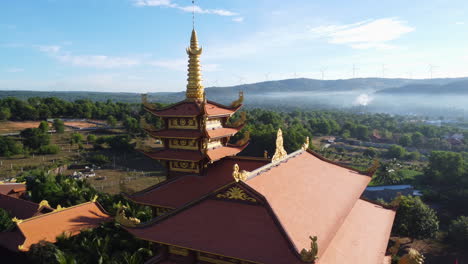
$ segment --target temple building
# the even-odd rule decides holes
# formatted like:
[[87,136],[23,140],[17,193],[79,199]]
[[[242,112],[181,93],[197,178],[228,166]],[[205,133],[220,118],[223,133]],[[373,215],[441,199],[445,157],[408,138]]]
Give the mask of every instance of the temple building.
[[230,124],[229,118],[241,107],[243,94],[229,107],[207,100],[201,82],[199,57],[202,51],[198,44],[196,32],[192,31],[190,47],[186,50],[189,56],[189,76],[185,100],[163,109],[158,109],[143,99],[146,110],[164,120],[165,127],[160,131],[146,127],[149,134],[163,142],[163,148],[157,149],[144,148],[143,152],[151,158],[164,161],[168,170],[168,180],[126,197],[133,201],[154,208],[154,219],[145,223],[126,221],[126,229],[137,238],[157,244],[156,256],[147,262],[167,264],[212,263],[240,263],[244,264],[263,263],[285,264],[304,263],[333,264],[355,263],[366,264],[380,264],[390,260],[386,256],[387,245],[395,214],[394,208],[387,208],[360,198],[375,171],[376,165],[366,171],[359,171],[330,161],[310,150],[308,138],[301,149],[289,154],[284,150],[282,130],[278,130],[275,153],[272,158],[260,158],[235,156],[248,145],[248,136],[235,144],[228,144],[230,137],[242,129],[245,115],[235,124]]
[[44,241],[55,243],[57,237],[63,234],[72,236],[80,233],[81,230],[98,227],[103,222],[111,221],[112,217],[106,212],[96,200],[67,208],[59,206],[55,209],[50,206],[48,202],[44,200],[38,204],[33,202],[10,196],[5,195],[0,193],[0,207],[8,212],[13,219],[15,226],[12,230],[8,231],[0,232],[0,247],[8,250],[12,252],[22,252],[29,251],[31,245]]

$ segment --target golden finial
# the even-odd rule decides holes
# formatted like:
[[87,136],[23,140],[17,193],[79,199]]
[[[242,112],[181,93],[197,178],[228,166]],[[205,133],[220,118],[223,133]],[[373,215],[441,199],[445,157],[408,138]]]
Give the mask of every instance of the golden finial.
[[311,237],[313,236],[308,237],[311,239],[311,244],[310,249],[305,249],[304,247],[300,253],[302,262],[303,261],[309,263],[315,263],[318,258],[317,255],[318,255],[318,251],[317,236]]
[[20,219],[16,218],[18,217],[13,217],[12,220],[12,222],[16,223],[17,225],[22,223],[24,220]]
[[122,206],[120,207],[119,207],[116,214],[115,221],[125,227],[136,227],[139,223],[140,225],[140,221],[138,218],[132,217],[127,217],[125,213],[126,206]]
[[399,262],[397,263],[402,264],[423,264],[425,259],[425,257],[416,250],[412,248],[410,248],[408,254],[407,254],[400,258]]
[[283,136],[281,128],[279,128],[277,134],[276,145],[276,149],[274,154],[272,158],[272,162],[275,163],[280,161],[283,159],[287,156],[287,153],[284,148],[283,143]]
[[95,203],[97,200],[99,196],[97,195],[95,195],[91,200],[91,202]]
[[310,144],[310,140],[308,136],[307,135],[305,143],[302,145],[302,150],[306,150],[308,149]]
[[243,91],[239,91],[239,98],[231,103],[231,107],[237,107],[241,105],[243,103],[244,99],[244,93]]
[[243,181],[244,181],[248,178],[249,174],[250,173],[244,170],[240,171],[239,165],[237,164],[236,163],[233,167],[233,171],[232,175],[236,182]]
[[66,207],[62,207],[61,205],[58,205],[55,210],[52,211],[54,212],[58,212],[66,209]]
[[186,95],[187,100],[203,100],[204,95],[204,88],[201,82],[202,80],[201,75],[200,56],[202,53],[202,48],[199,48],[198,43],[197,34],[194,28],[191,35],[190,47],[185,50],[189,56],[188,69],[188,82],[187,86]]

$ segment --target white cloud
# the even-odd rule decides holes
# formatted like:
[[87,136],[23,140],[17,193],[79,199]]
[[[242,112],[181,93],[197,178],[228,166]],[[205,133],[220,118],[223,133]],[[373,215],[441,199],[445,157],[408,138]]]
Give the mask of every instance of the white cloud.
[[454,24],[459,25],[465,25],[465,22],[457,22]]
[[345,25],[334,25],[322,26],[310,29],[311,33],[327,39],[330,44],[342,44],[351,46],[352,48],[361,49],[377,48],[378,49],[388,49],[394,47],[386,43],[387,42],[398,39],[403,35],[411,32],[415,30],[414,28],[407,25],[405,21],[400,20],[396,18],[384,18],[380,19],[362,21],[357,23]]
[[101,68],[109,68],[128,67],[135,66],[140,64],[140,60],[136,58],[128,57],[115,57],[103,55],[74,55],[69,52],[62,50],[61,46],[55,45],[49,45],[47,46],[36,46],[41,52],[45,53],[61,62],[73,65],[74,66],[88,67]]
[[59,61],[70,64],[76,66],[88,67],[103,68],[109,68],[128,67],[135,66],[140,64],[139,60],[134,58],[120,57],[113,57],[102,55],[79,55],[64,54],[60,55],[55,56]]
[[244,21],[244,17],[236,17],[232,19],[234,22],[239,22],[239,23]]
[[54,45],[45,45],[43,46],[37,46],[38,49],[42,52],[48,53],[51,54],[58,53],[60,51],[61,47],[62,46]]
[[230,11],[222,9],[204,9],[196,5],[194,6],[181,6],[177,4],[172,2],[172,0],[134,0],[133,2],[135,6],[143,7],[146,6],[156,6],[174,8],[181,10],[185,12],[190,12],[194,11],[195,13],[204,14],[213,14],[223,16],[234,16],[238,15],[237,13]]

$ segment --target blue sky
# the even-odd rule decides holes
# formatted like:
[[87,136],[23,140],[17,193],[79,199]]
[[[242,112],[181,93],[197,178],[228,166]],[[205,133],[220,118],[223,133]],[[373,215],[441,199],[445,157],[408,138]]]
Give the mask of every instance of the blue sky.
[[[468,1],[464,0],[390,0],[348,0],[197,0],[196,5],[196,26],[200,43],[203,47],[202,63],[205,86],[225,86],[269,80],[294,78],[337,79],[357,77],[389,77],[422,78],[434,77],[455,77],[468,76]],[[192,25],[191,0],[4,0],[0,4],[0,90],[77,90],[135,92],[181,91],[185,89],[187,60],[185,49],[188,45]]]

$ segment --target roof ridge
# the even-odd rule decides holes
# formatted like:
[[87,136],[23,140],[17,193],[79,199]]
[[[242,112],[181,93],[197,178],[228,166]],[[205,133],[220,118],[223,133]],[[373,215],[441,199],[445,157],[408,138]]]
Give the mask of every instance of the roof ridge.
[[216,101],[207,100],[207,103],[213,104],[219,107],[221,107],[231,110],[237,109],[241,108],[242,104],[236,107],[227,106],[223,104],[215,102]]
[[271,162],[250,172],[248,178],[245,180],[247,181],[263,173],[264,172],[268,171],[275,167],[279,166],[281,163],[285,163],[286,162],[290,159],[304,152],[304,150],[300,149],[296,151],[289,154],[283,159],[277,162]]
[[15,200],[16,200],[27,203],[35,205],[39,207],[39,204],[31,201],[15,197],[9,195],[1,194],[0,192],[0,196],[4,196],[5,198],[9,198]]
[[[94,204],[99,204],[97,201],[93,202],[94,201],[90,201],[88,202],[82,203],[80,204],[68,207],[62,207],[62,208],[58,210],[56,209],[51,212],[39,215],[34,216],[30,218],[25,219],[21,219],[21,221],[17,223],[18,226],[23,223],[26,222],[30,222],[28,221],[34,220],[38,218],[49,216],[53,214],[58,213],[72,209],[73,209],[86,205],[93,203]],[[101,206],[96,206],[101,210],[104,208]],[[105,213],[110,216],[107,212],[103,211]]]
[[374,175],[372,173],[371,175],[365,171],[362,171],[351,167],[346,165],[341,164],[337,162],[330,160],[326,158],[314,151],[310,149],[307,149],[306,151],[321,160],[337,166],[347,169],[351,170],[360,174],[365,175],[371,177]]

